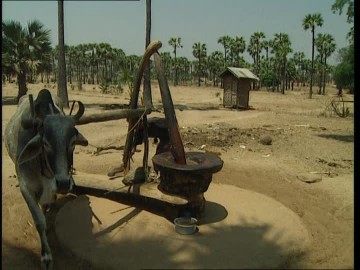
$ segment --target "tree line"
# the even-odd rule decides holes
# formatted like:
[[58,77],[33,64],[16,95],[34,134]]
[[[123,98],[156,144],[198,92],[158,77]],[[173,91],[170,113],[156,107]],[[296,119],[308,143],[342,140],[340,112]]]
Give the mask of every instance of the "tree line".
[[[294,84],[301,85],[310,85],[309,99],[312,95],[312,86],[316,84],[318,88],[318,94],[326,94],[326,83],[342,76],[350,66],[342,64],[342,68],[332,66],[328,64],[328,59],[336,51],[336,46],[333,36],[327,33],[317,33],[318,29],[324,22],[320,13],[306,15],[302,22],[303,30],[311,30],[312,40],[312,52],[311,59],[307,59],[304,52],[293,51],[291,41],[287,33],[277,33],[272,37],[268,37],[262,32],[256,32],[252,34],[248,44],[242,36],[232,36],[225,35],[218,38],[217,43],[222,45],[223,49],[209,53],[206,44],[201,42],[195,42],[192,47],[192,54],[196,60],[191,60],[178,54],[183,47],[181,37],[171,37],[167,43],[173,48],[173,52],[160,52],[163,62],[167,77],[176,85],[186,85],[194,83],[217,86],[221,83],[219,75],[227,66],[247,68],[259,77],[260,81],[254,84],[251,88],[256,89],[263,87],[273,91],[278,91],[284,94],[285,90],[293,89]],[[24,27],[17,21],[11,20],[2,22],[2,57],[3,83],[10,82],[15,78],[19,86],[19,96],[26,93],[26,83],[33,83],[37,81],[44,83],[57,83],[58,57],[58,46],[52,48],[50,44],[50,31],[38,20],[30,22]],[[81,89],[83,84],[91,84],[100,85],[105,92],[109,85],[116,85],[120,91],[125,83],[130,85],[137,70],[141,56],[135,55],[126,55],[122,49],[114,48],[109,44],[104,42],[83,44],[73,46],[65,45],[65,60],[67,81],[71,86],[75,86]],[[342,57],[341,61],[349,59],[348,48],[340,50]],[[244,58],[245,50],[253,58],[251,63],[247,62]],[[340,11],[340,6],[336,6],[337,0],[333,6],[333,12]],[[349,36],[350,42],[350,49],[353,42],[353,35],[350,30]],[[150,78],[155,79],[157,75],[152,72]]]

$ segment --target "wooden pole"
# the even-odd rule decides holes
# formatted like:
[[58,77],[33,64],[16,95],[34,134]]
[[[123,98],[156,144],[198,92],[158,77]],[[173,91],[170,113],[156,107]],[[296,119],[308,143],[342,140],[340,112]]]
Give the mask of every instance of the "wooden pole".
[[82,125],[91,123],[108,121],[115,120],[123,119],[127,118],[131,118],[131,119],[140,117],[144,112],[145,110],[141,108],[137,108],[139,109],[124,109],[114,110],[110,112],[101,113],[97,114],[85,115],[81,117],[77,123],[77,125]]

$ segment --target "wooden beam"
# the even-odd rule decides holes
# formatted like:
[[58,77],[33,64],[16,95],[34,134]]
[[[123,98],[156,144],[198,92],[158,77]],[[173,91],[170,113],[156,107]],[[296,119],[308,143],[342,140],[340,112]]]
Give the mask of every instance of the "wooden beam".
[[107,121],[123,119],[128,118],[132,118],[139,117],[144,113],[144,109],[143,108],[140,108],[136,109],[123,109],[113,110],[109,112],[100,113],[87,115],[83,115],[77,123],[77,125],[82,125],[97,122],[103,122]]

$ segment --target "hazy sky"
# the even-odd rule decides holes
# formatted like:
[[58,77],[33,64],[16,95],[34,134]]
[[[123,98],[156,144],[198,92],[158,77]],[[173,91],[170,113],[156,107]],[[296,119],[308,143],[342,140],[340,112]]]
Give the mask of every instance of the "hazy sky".
[[[272,39],[275,33],[284,32],[289,35],[294,51],[303,51],[307,57],[311,58],[311,32],[302,30],[302,21],[306,14],[319,12],[323,15],[324,22],[323,26],[316,29],[316,33],[330,33],[334,38],[338,49],[348,45],[346,36],[351,26],[346,23],[346,16],[332,13],[331,6],[335,0],[152,0],[152,29],[151,40],[157,39],[163,42],[163,46],[159,52],[172,51],[167,41],[172,37],[182,37],[183,48],[178,50],[178,56],[185,56],[192,60],[192,45],[196,42],[206,43],[209,54],[217,49],[223,51],[222,45],[217,43],[218,38],[223,35],[238,36],[243,36],[247,45],[253,32],[261,31],[265,33],[267,39]],[[126,54],[135,54],[139,55],[144,52],[145,36],[145,15],[146,11],[145,0],[134,1],[65,1],[64,5],[65,29],[65,44],[76,45],[82,43],[94,43],[107,42],[113,47],[123,49]],[[12,19],[22,22],[23,27],[30,20],[39,19],[51,32],[51,37],[53,46],[57,44],[57,1],[2,1],[3,20]],[[329,62],[333,64],[336,59],[336,53],[334,53]],[[245,51],[244,56],[246,60],[251,62],[250,56]]]

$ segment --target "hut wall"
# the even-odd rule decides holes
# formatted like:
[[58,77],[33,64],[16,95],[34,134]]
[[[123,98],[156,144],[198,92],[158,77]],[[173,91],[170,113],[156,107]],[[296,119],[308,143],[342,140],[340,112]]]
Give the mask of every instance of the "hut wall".
[[224,86],[223,104],[225,107],[229,107],[236,106],[237,104],[237,97],[238,81],[235,77],[231,75],[226,75],[228,76],[224,76],[223,80]]
[[243,79],[238,79],[234,76],[232,74],[228,74],[223,76],[223,88],[224,86],[223,103],[224,107],[248,108],[249,102],[249,95],[251,80],[242,78]]
[[248,108],[249,99],[249,95],[251,80],[249,79],[240,79],[239,82],[237,96],[237,104],[236,102],[237,107],[246,108]]

